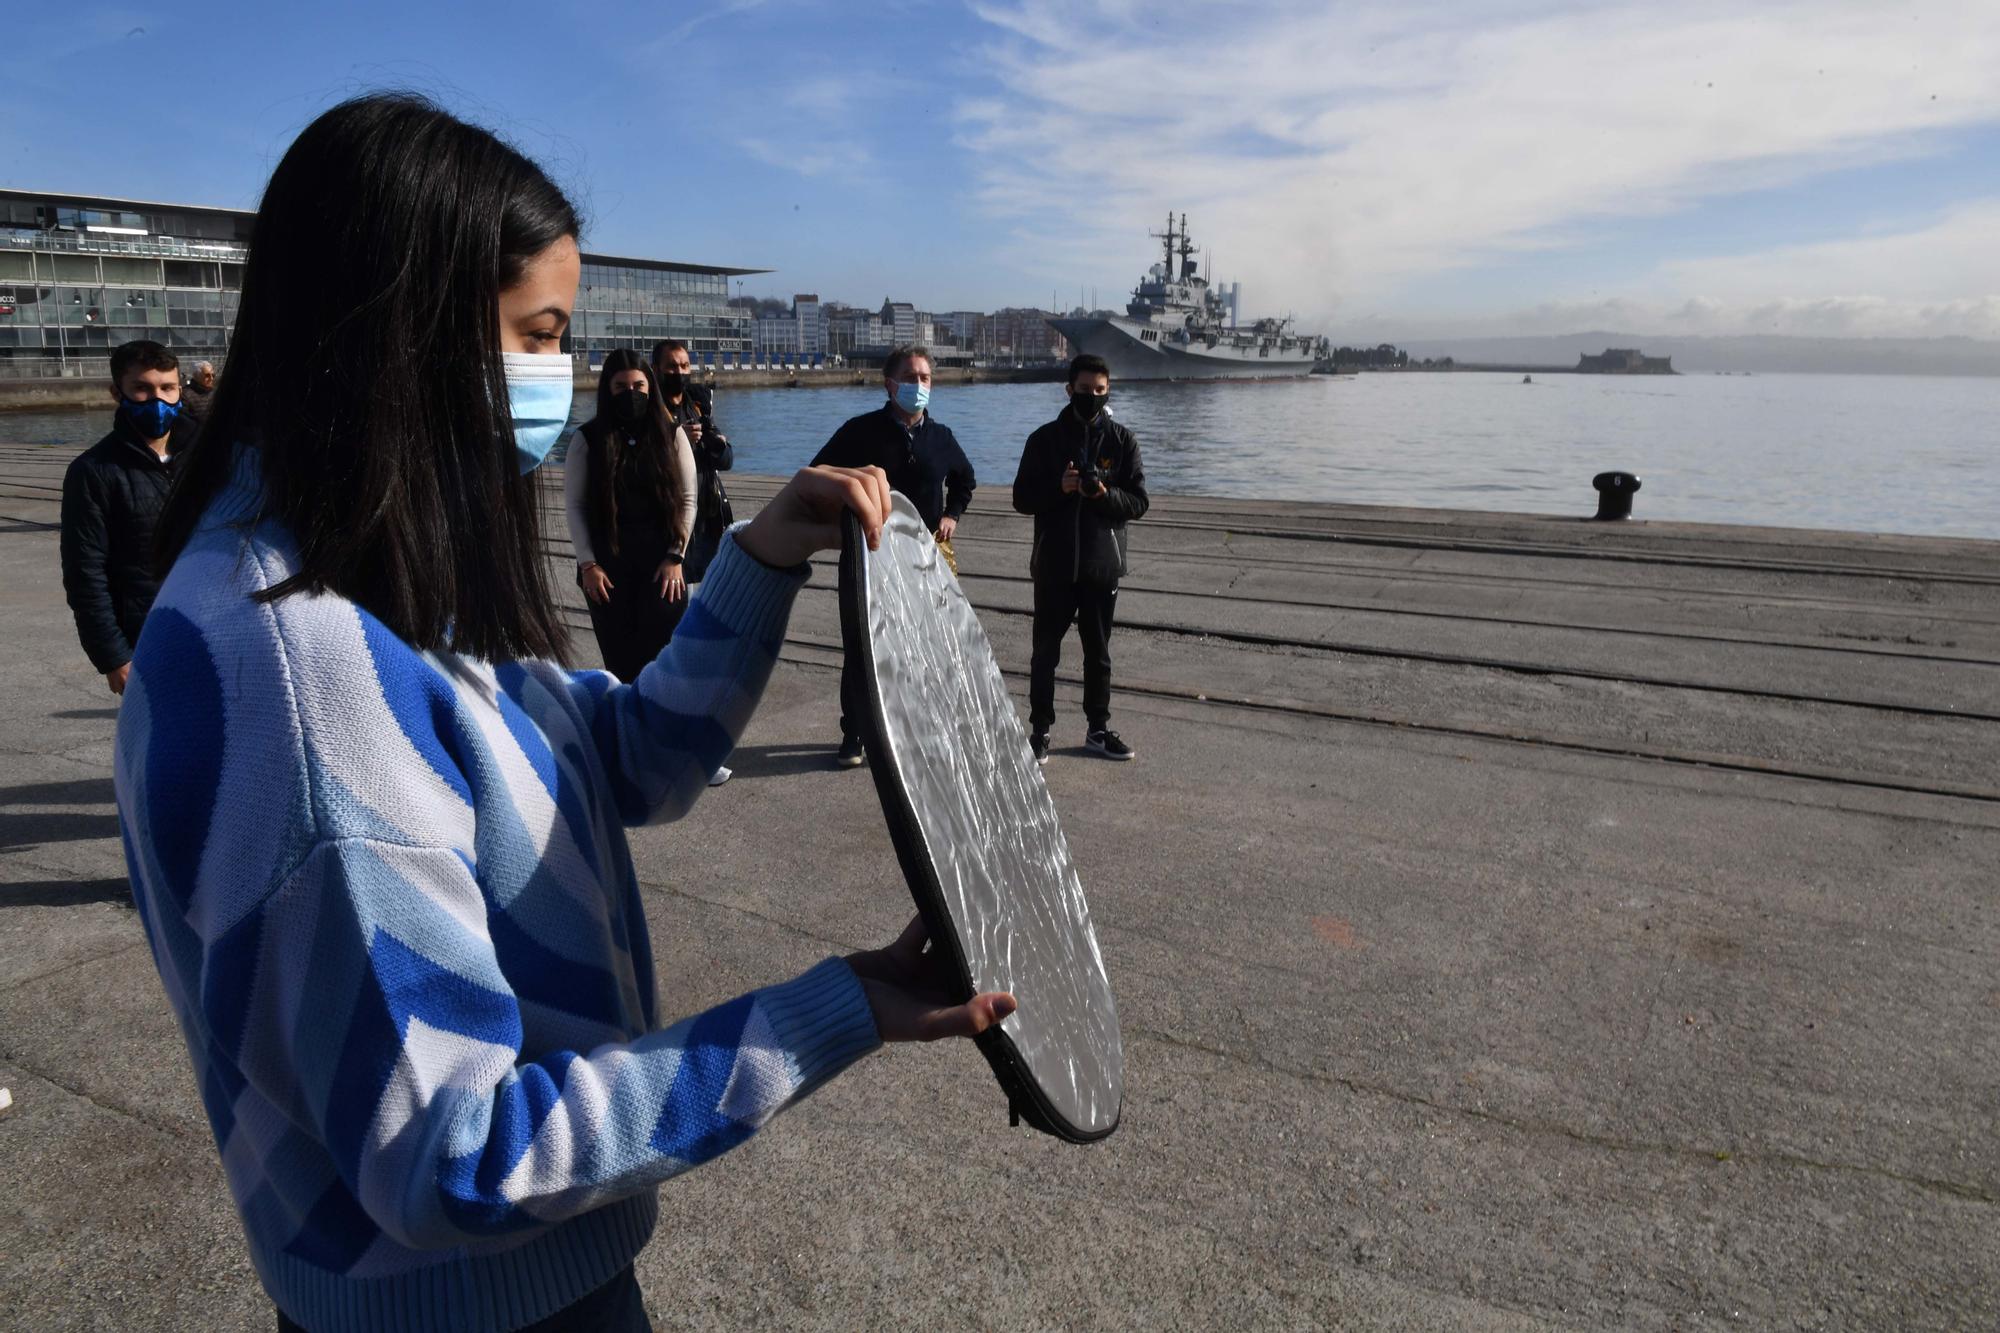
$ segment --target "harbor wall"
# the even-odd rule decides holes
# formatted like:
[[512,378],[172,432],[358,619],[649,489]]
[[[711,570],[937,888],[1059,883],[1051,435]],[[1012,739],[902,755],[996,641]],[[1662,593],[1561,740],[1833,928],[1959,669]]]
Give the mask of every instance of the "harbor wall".
[[[107,381],[99,376],[61,378],[0,380],[0,411],[44,411],[108,406]],[[706,376],[705,382],[721,388],[822,387],[879,384],[881,377],[879,370],[847,367],[838,369],[762,370],[721,370]],[[940,366],[934,371],[934,383],[942,385],[997,383],[1060,382],[1064,375],[1064,366],[973,368]],[[597,372],[578,374],[575,382],[579,392],[595,392]]]

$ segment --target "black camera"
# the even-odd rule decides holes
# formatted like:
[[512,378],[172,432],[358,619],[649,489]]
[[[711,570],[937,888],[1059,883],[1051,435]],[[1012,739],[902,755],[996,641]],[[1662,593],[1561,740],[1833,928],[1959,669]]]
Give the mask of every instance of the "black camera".
[[1101,483],[1101,474],[1093,459],[1086,457],[1078,461],[1077,468],[1080,490],[1086,494],[1094,492]]

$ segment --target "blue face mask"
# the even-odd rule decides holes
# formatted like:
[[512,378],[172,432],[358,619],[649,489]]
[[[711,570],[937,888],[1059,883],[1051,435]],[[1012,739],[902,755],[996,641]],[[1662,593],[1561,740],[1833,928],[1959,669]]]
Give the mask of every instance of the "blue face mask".
[[179,414],[179,405],[156,399],[142,402],[121,398],[120,410],[142,439],[157,440],[168,435]]
[[907,414],[917,414],[926,409],[930,396],[930,388],[917,381],[898,381],[895,388],[895,402],[900,409]]
[[526,474],[540,466],[564,431],[572,405],[574,386],[571,362],[569,356],[505,352],[502,358],[520,472]]

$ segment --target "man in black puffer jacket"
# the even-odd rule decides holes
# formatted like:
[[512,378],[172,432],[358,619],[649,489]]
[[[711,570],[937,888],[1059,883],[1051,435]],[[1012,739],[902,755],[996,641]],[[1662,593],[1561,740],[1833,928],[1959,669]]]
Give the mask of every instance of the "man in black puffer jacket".
[[71,462],[63,484],[60,549],[64,584],[83,648],[114,694],[123,694],[133,648],[159,587],[153,563],[153,533],[168,492],[173,460],[193,428],[179,413],[180,382],[177,359],[158,343],[141,340],[120,345],[111,356],[112,395],[118,404],[111,433]]
[[1077,625],[1084,650],[1084,703],[1087,747],[1108,758],[1128,761],[1136,754],[1109,726],[1111,662],[1108,647],[1119,581],[1127,572],[1127,523],[1144,515],[1149,505],[1138,445],[1131,432],[1108,416],[1109,368],[1102,358],[1086,353],[1071,361],[1068,405],[1056,419],[1035,431],[1026,443],[1012,493],[1015,509],[1036,519],[1030,567],[1035,591],[1030,690],[1031,741],[1037,761],[1046,763],[1054,714],[1054,678],[1063,640],[1072,621]]

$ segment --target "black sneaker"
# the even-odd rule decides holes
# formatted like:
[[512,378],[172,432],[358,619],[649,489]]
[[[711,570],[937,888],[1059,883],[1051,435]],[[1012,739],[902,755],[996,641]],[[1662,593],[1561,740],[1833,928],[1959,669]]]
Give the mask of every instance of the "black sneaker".
[[1086,747],[1110,759],[1121,761],[1128,761],[1135,758],[1135,751],[1120,739],[1116,732],[1102,729],[1088,731],[1085,741]]
[[1031,751],[1037,765],[1044,765],[1048,762],[1050,743],[1046,733],[1036,733],[1030,737]]
[[837,767],[845,769],[861,766],[865,760],[865,751],[861,738],[854,736],[843,737],[835,762]]

